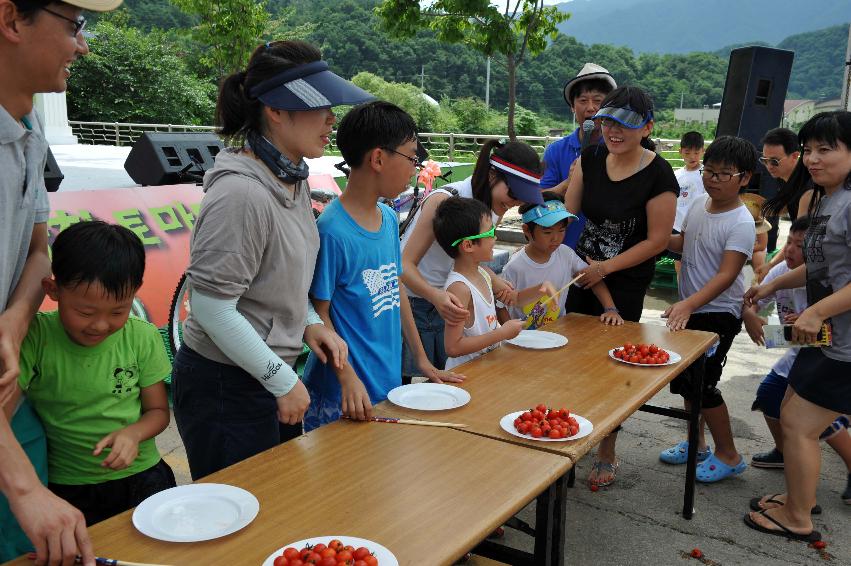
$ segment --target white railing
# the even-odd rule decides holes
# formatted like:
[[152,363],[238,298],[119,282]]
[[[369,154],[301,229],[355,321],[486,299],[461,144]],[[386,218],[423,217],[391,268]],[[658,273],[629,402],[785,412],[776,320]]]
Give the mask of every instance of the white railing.
[[[204,126],[169,124],[147,124],[69,121],[73,133],[81,143],[118,146],[131,145],[145,132],[214,132],[215,128],[211,126]],[[419,134],[419,139],[435,159],[449,161],[473,162],[482,146],[489,140],[505,138],[499,135],[424,132]],[[679,140],[656,139],[658,149],[673,166],[682,166],[682,160],[677,152],[679,144]],[[542,154],[547,145],[561,138],[557,136],[518,136],[517,139],[526,142]],[[332,148],[333,138],[336,132],[332,136]]]

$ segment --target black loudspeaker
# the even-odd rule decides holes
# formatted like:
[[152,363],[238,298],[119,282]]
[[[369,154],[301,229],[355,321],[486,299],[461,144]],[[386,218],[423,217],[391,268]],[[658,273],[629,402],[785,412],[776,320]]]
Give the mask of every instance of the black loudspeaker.
[[731,50],[729,64],[716,132],[716,136],[727,135],[739,136],[752,142],[757,148],[761,147],[760,140],[767,131],[780,125],[789,80],[794,57],[793,51],[757,46],[753,46]]
[[149,133],[144,134],[136,141],[123,166],[134,182],[144,185],[156,186],[200,180],[204,172],[212,167],[216,156],[224,147],[222,141],[213,133]]
[[44,173],[44,180],[47,192],[56,192],[59,188],[60,184],[64,180],[64,176],[59,167],[49,147],[48,146],[47,156]]

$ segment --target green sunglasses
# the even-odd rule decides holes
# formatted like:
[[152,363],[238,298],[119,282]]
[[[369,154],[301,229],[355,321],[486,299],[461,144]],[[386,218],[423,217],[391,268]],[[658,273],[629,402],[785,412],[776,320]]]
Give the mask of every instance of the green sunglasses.
[[451,246],[454,247],[458,245],[463,241],[468,240],[473,240],[485,238],[495,238],[495,230],[496,226],[494,224],[491,229],[485,232],[476,235],[459,238],[452,243]]

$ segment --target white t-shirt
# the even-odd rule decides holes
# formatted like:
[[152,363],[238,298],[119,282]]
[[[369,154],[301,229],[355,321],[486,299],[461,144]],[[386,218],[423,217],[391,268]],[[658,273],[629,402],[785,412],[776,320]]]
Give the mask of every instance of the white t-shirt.
[[[721,213],[711,213],[706,210],[710,200],[709,195],[701,195],[691,206],[683,222],[684,244],[679,289],[679,296],[681,300],[692,295],[704,287],[718,272],[725,251],[739,252],[750,258],[752,254],[756,236],[754,220],[747,208],[743,204],[732,210]],[[741,310],[745,287],[744,273],[740,272],[732,284],[709,302],[696,310],[695,313],[708,312],[727,312],[741,319]]]
[[[479,266],[478,271],[486,281],[488,288],[488,297],[484,296],[476,285],[471,282],[463,275],[455,271],[450,271],[445,285],[447,289],[452,283],[460,281],[470,289],[473,303],[474,319],[472,326],[463,328],[463,337],[480,336],[496,330],[501,326],[497,319],[490,277],[484,269]],[[498,347],[501,342],[497,342],[476,352],[457,357],[448,357],[444,369],[449,370],[461,364],[476,358]]]
[[[765,308],[774,299],[781,325],[786,314],[799,314],[808,307],[807,299],[806,286],[792,289],[778,289],[774,294],[759,301],[758,305],[760,309]],[[799,351],[799,348],[789,348],[779,360],[772,366],[772,371],[783,377],[787,377],[790,369]],[[790,271],[785,261],[772,268],[763,280],[762,285],[767,283]]]
[[[502,272],[501,276],[514,285],[515,289],[520,290],[541,284],[545,281],[551,282],[556,289],[560,289],[572,279],[576,273],[587,267],[587,263],[580,259],[573,249],[563,244],[556,249],[546,263],[537,263],[528,256],[525,247],[520,249],[512,255]],[[524,305],[517,305],[509,308],[509,313],[512,318],[526,318],[522,309]],[[558,302],[561,316],[565,315],[565,303],[568,293],[564,292],[559,295]]]
[[[448,275],[452,268],[454,261],[440,246],[435,239],[418,264],[417,268],[422,276],[429,285],[436,288],[444,288]],[[460,197],[473,198],[472,187],[472,177],[434,189],[424,200],[422,204],[435,194],[440,193],[451,196],[451,192],[445,189],[450,187],[455,189]],[[401,249],[403,253],[410,237],[414,232],[421,216],[418,212],[405,231],[401,239]],[[420,296],[406,287],[408,295],[414,297]],[[495,225],[499,221],[499,216],[492,213],[492,218]]]
[[700,170],[688,171],[684,168],[680,168],[674,172],[679,184],[680,192],[677,201],[676,215],[673,228],[682,232],[682,224],[690,207],[700,195],[706,194],[703,184]]

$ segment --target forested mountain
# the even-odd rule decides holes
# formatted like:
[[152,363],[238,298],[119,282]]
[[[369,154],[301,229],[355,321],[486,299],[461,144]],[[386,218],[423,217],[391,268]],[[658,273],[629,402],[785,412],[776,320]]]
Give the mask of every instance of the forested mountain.
[[[440,43],[428,32],[422,32],[414,39],[401,41],[389,38],[379,28],[373,10],[380,0],[268,0],[267,7],[274,15],[290,8],[289,22],[294,25],[312,22],[315,26],[308,39],[318,45],[334,70],[346,78],[366,70],[389,81],[422,84],[426,93],[436,99],[472,97],[485,99],[486,60],[483,56],[462,46]],[[708,105],[720,101],[725,78],[729,50],[680,54],[637,53],[628,47],[599,43],[589,45],[567,35],[560,35],[543,54],[525,61],[519,69],[517,94],[520,105],[537,113],[554,118],[569,119],[569,113],[562,97],[562,85],[587,61],[594,61],[608,68],[620,83],[638,84],[651,91],[659,109]],[[789,98],[840,97],[847,24],[792,36],[782,40],[777,46],[796,50],[796,56]],[[146,29],[157,27],[169,30],[191,26],[193,21],[165,0],[125,0],[130,25]],[[491,107],[503,109],[507,102],[506,71],[499,60],[493,59],[490,95]],[[787,0],[771,1],[749,0],[738,5],[758,5],[774,19],[774,12],[781,12],[790,20],[801,20],[790,15]],[[592,0],[601,7],[607,6],[625,10],[638,7],[650,11],[656,0]],[[591,0],[575,0],[565,5],[575,11],[575,17],[566,23],[576,23]],[[616,21],[601,24],[612,44],[620,42]],[[809,0],[806,20],[811,20],[825,0]],[[658,35],[665,24],[661,22],[641,32],[647,36]],[[830,14],[835,6],[850,4],[851,0],[831,0],[824,10]],[[667,2],[673,18],[681,5],[697,5],[690,2]],[[705,11],[728,0],[708,0],[699,7]],[[731,8],[725,13],[731,25],[739,19]],[[698,29],[683,29],[685,36],[698,35]],[[740,30],[736,39],[756,36]],[[703,14],[699,28],[714,17]]]
[[674,53],[717,50],[726,45],[759,41],[774,45],[790,35],[813,31],[848,21],[851,16],[851,0],[809,0],[803,3],[797,0],[704,0],[700,2],[661,0],[572,0],[559,5],[560,9],[571,13],[571,18],[558,26],[562,32],[586,43],[605,43],[628,46],[637,52]]

